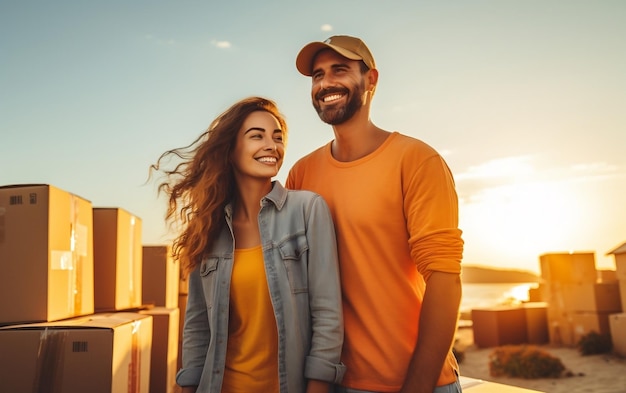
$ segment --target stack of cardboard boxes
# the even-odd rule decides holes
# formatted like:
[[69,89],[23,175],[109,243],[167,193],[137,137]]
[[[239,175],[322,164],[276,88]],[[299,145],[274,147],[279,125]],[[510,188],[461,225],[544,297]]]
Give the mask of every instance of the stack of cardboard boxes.
[[509,344],[540,344],[549,343],[556,346],[575,347],[582,337],[592,332],[610,336],[613,346],[613,352],[626,357],[626,243],[609,253],[615,256],[616,270],[597,270],[594,252],[545,253],[539,257],[541,275],[542,281],[538,288],[534,288],[529,291],[529,301],[519,306],[501,306],[472,310],[474,341],[478,347],[491,347]]
[[181,269],[179,285],[178,306],[180,311],[179,336],[178,368],[179,370],[182,366],[182,352],[183,330],[184,325],[185,311],[187,306],[188,290],[188,281],[187,277]]
[[626,242],[608,253],[608,255],[613,255],[614,257],[616,269],[615,274],[611,276],[617,283],[619,290],[622,308],[622,312],[609,315],[609,326],[613,347],[613,351],[620,356],[626,357]]
[[[152,382],[154,374],[169,375],[175,371],[178,351],[178,302],[154,296],[154,302],[147,303],[142,299],[144,282],[155,284],[155,292],[177,291],[178,271],[165,278],[157,275],[165,269],[177,269],[176,263],[164,264],[165,257],[143,260],[141,219],[120,208],[94,208],[89,200],[51,185],[50,184],[0,186],[0,339],[0,392],[32,392],[37,391],[126,393],[172,392],[174,387],[170,377],[166,382]],[[155,370],[167,358],[170,374]],[[160,347],[169,348],[170,358],[155,355]],[[162,327],[161,319],[167,319],[171,332]]]
[[477,347],[483,348],[526,343],[540,345],[548,342],[547,307],[546,302],[527,302],[520,305],[506,305],[472,309],[472,325],[474,342]]
[[144,305],[155,306],[139,312],[151,316],[154,322],[151,369],[150,379],[151,393],[172,393],[176,391],[175,375],[178,368],[179,341],[179,324],[181,312],[178,307],[179,275],[179,262],[171,257],[171,249],[169,245],[143,245],[143,264],[144,268],[142,286],[143,290],[142,297]]
[[[84,393],[172,393],[177,391],[174,380],[176,371],[180,366],[180,353],[184,315],[188,293],[188,281],[181,275],[178,261],[172,259],[170,245],[142,245],[141,219],[120,208],[94,208],[90,201],[50,185],[0,186],[0,364],[0,392],[22,393],[43,392]],[[463,377],[462,384],[473,392],[532,392],[528,390]]]
[[541,285],[542,295],[548,306],[548,319],[550,343],[554,345],[575,347],[583,336],[593,332],[605,335],[610,335],[609,321],[612,314],[623,312],[619,291],[619,285],[616,280],[606,279],[611,275],[605,274],[598,274],[595,263],[595,254],[591,252],[571,252],[569,253],[548,253],[540,256],[540,265],[543,282]]

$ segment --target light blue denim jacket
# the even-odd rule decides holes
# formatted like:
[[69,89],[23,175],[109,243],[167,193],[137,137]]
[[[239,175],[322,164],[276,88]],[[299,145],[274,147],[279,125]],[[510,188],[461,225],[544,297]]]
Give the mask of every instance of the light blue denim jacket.
[[[340,382],[346,369],[339,360],[343,342],[343,321],[335,233],[330,211],[322,197],[311,192],[286,190],[279,182],[275,181],[271,192],[261,200],[261,208],[258,218],[266,274],[277,325],[280,393],[305,393],[306,379],[314,379],[335,383]],[[234,240],[232,228],[232,205],[225,207],[226,226],[214,242],[211,251],[189,276],[189,292],[183,332],[182,368],[177,374],[177,383],[182,386],[198,386],[197,393],[219,393],[221,389],[228,337],[229,298],[234,249]]]

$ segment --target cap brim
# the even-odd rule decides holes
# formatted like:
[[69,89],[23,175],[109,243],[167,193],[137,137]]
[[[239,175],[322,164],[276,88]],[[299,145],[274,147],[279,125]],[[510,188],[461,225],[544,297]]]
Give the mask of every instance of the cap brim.
[[343,48],[321,42],[312,42],[303,47],[297,56],[296,61],[296,67],[300,73],[306,76],[312,76],[312,65],[314,57],[316,56],[318,52],[324,49],[330,49],[347,58],[353,60],[362,60],[362,57],[354,53]]

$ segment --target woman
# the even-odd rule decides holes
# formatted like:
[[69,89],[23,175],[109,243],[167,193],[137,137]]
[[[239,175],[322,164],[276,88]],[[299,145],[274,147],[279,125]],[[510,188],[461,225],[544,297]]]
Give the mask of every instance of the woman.
[[275,103],[267,98],[251,97],[236,103],[214,120],[207,131],[189,146],[165,152],[153,167],[156,171],[169,158],[182,160],[170,170],[162,169],[168,178],[158,188],[170,197],[165,219],[182,224],[182,231],[173,243],[173,253],[189,276],[189,292],[183,332],[182,368],[177,375],[177,382],[185,392],[233,393],[238,392],[327,393],[331,384],[340,381],[345,370],[339,359],[343,341],[343,323],[334,228],[328,207],[319,195],[306,191],[288,191],[277,181],[272,181],[283,163],[287,126]]

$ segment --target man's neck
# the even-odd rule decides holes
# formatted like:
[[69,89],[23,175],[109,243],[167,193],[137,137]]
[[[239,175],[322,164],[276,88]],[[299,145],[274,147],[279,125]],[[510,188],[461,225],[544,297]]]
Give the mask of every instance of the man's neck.
[[335,159],[342,162],[348,162],[356,160],[369,155],[382,145],[390,133],[376,126],[368,119],[359,122],[358,119],[351,119],[350,121],[340,125],[333,126],[335,136],[335,140],[332,142],[331,149],[332,154]]

